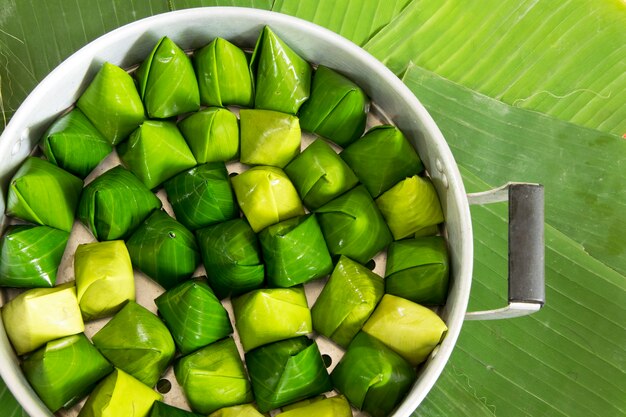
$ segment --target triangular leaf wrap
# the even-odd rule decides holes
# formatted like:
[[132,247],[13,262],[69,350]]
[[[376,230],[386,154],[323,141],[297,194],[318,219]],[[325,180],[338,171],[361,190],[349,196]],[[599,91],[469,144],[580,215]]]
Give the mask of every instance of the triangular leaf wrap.
[[404,397],[417,377],[416,372],[408,362],[381,342],[363,332],[359,332],[350,344],[344,356],[331,374],[332,381],[336,389],[345,396],[353,406],[366,412],[375,417],[386,417]]
[[197,412],[206,415],[224,407],[248,403],[253,400],[252,390],[246,372],[235,343],[231,337],[212,344],[180,359],[174,365],[175,376],[183,391],[192,409]]
[[132,376],[119,369],[115,369],[110,375],[100,382],[91,394],[77,417],[119,417],[124,416],[147,417],[155,401],[162,401],[164,397]]
[[213,292],[205,282],[194,280],[190,280],[166,292],[154,300],[160,314],[165,322],[182,354],[187,354],[225,337],[231,334],[233,330],[227,312]]
[[74,404],[90,393],[98,381],[113,371],[113,367],[90,342],[84,334],[80,334],[66,337],[49,342],[43,347],[31,354],[22,362],[21,366],[28,381],[48,408],[54,412],[64,407],[66,408]]
[[246,352],[263,345],[277,341],[311,333],[312,329],[311,317],[303,287],[262,289],[249,292],[232,300],[237,330],[243,347]]
[[90,84],[77,102],[77,106],[108,141],[111,145],[115,145],[126,139],[128,135],[140,125],[144,119],[144,107],[131,76],[127,72],[115,65],[105,62]]
[[449,277],[449,259],[445,239],[439,236],[432,236],[398,241],[391,244],[388,249],[385,277],[385,293],[395,295],[423,305],[439,305],[444,304],[447,297]]
[[133,266],[143,272],[166,289],[174,287],[191,276],[200,262],[200,255],[194,234],[162,210],[155,210],[134,232],[126,243]]
[[347,347],[369,317],[384,294],[385,284],[382,278],[362,265],[344,256],[341,256],[330,277],[316,301],[311,310],[314,329],[319,333],[329,338],[342,347]]
[[236,219],[216,224],[196,231],[196,235],[208,277],[208,281],[218,298],[222,299],[231,295],[235,296],[263,286],[265,274],[257,237],[247,222],[243,219]]
[[141,97],[145,105],[147,114],[152,118],[166,118],[198,110],[200,103],[200,98],[198,85],[190,58],[169,37],[163,37],[155,47],[148,58],[142,64],[137,71]]
[[145,308],[133,301],[129,301],[107,324],[92,337],[93,343],[108,360],[116,367],[123,370],[149,387],[153,387],[157,382],[174,357],[175,351],[175,344],[167,328],[159,318]]
[[308,99],[310,92],[312,71],[311,66],[280,39],[274,33],[270,28],[265,26],[259,37],[250,64],[251,71],[255,76],[255,108],[271,110],[292,114],[296,114],[301,105]]
[[125,243],[119,240],[104,242],[98,242],[78,245],[74,257],[74,273],[76,284],[78,301],[83,317],[86,321],[105,317],[116,313],[129,300],[135,300],[135,283],[132,265]]
[[250,169],[232,178],[231,182],[233,186],[239,205],[254,231],[258,232],[268,226],[293,217],[304,214],[304,209],[296,190],[291,182],[282,169],[268,166],[258,166]]
[[305,336],[300,336],[261,347],[248,352],[245,357],[251,379],[256,401],[261,412],[266,412],[284,405],[326,392],[333,388],[317,345],[314,341]]
[[290,162],[300,152],[301,132],[298,118],[292,115],[269,110],[263,110],[241,109],[240,114],[241,136],[241,153],[240,162],[250,165],[268,165],[282,168]]
[[63,337],[84,332],[84,326],[76,296],[76,290],[73,282],[50,288],[38,288],[25,291],[2,306],[2,319],[7,335],[18,355],[30,352],[50,341]]
[[345,148],[363,134],[366,125],[368,101],[367,97],[361,88],[346,77],[327,67],[320,65],[315,72],[312,83],[311,97],[303,105],[299,112],[300,122],[303,129],[317,134]]
[[424,167],[417,153],[411,144],[400,130],[393,126],[387,125],[381,125],[371,129],[361,138],[342,151],[340,155],[345,162],[350,166],[359,179],[365,186],[371,195],[375,198],[406,177],[420,173]]
[[427,227],[436,225],[444,221],[443,211],[436,191],[429,177],[412,176],[401,181],[376,199],[376,204],[380,210],[395,239],[401,239],[412,235]]
[[380,212],[364,186],[360,185],[319,208],[316,212],[322,231],[331,254],[336,255],[345,255],[363,264],[367,263],[371,258],[386,247],[393,239],[391,234]]
[[126,238],[149,216],[152,211],[160,208],[162,203],[138,178],[129,171],[119,165],[106,172],[85,187],[81,199],[78,210],[78,216],[82,223],[87,226],[98,240],[113,240]]
[[189,229],[194,230],[216,223],[236,218],[240,215],[234,192],[231,187],[228,172],[223,162],[214,162],[198,166],[175,176],[164,184],[168,199],[171,204],[177,219]]
[[74,108],[73,110],[57,119],[44,134],[42,144],[43,152],[47,159],[54,164],[76,176],[83,179],[112,151],[112,147],[105,137],[97,130],[79,108]]
[[74,221],[74,215],[82,191],[83,181],[51,163],[35,157],[28,157],[11,179],[7,200],[6,215],[16,217],[34,223],[59,229],[67,232],[71,231]]
[[213,107],[209,107],[191,115],[180,122],[178,126],[189,146],[196,160],[199,164],[217,161],[229,161],[235,159],[239,153],[239,127],[237,118],[234,113],[226,109]]
[[299,155],[294,158],[284,169],[296,188],[306,207],[312,210],[316,209],[356,186],[359,180],[351,169],[331,147],[320,138],[313,142]]
[[56,284],[57,271],[62,259],[63,254],[69,238],[68,232],[44,226],[17,225],[8,227],[0,241],[0,286],[17,287],[52,287]]
[[399,354],[414,366],[424,361],[432,351],[441,341],[447,330],[447,326],[436,313],[429,309],[406,299],[392,295],[386,294],[363,327],[363,332],[377,339]]
[[248,62],[245,53],[238,47],[223,38],[216,38],[209,44],[194,53],[194,62],[199,85],[200,97],[203,105],[223,107],[229,105],[237,105],[247,107],[252,107],[254,97],[252,79],[248,66]]
[[150,189],[155,188],[168,179],[179,173],[196,165],[196,161],[192,153],[179,130],[173,122],[147,120],[132,133],[129,139],[118,147],[118,153],[123,163]]
[[332,270],[333,266],[331,257],[315,215],[311,214],[286,220],[268,227],[259,233],[259,240],[261,244],[269,285],[276,287],[289,287],[307,282],[311,280],[325,276]]

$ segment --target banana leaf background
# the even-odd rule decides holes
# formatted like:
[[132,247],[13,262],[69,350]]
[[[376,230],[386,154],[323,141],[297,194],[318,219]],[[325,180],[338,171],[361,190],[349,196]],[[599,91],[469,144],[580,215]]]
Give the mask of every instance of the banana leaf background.
[[[337,32],[365,48],[399,75],[434,116],[458,161],[468,192],[481,191],[512,181],[540,182],[546,186],[546,307],[530,317],[494,322],[466,322],[454,353],[443,374],[414,416],[581,416],[618,417],[626,415],[626,4],[623,0],[382,0],[0,0],[0,129],[32,89],[57,64],[91,40],[119,26],[147,16],[188,7],[229,5],[270,9],[310,20]],[[507,255],[507,205],[472,207],[475,245],[474,279],[470,310],[496,308],[505,304]],[[0,414],[5,417],[26,415],[0,381]]]

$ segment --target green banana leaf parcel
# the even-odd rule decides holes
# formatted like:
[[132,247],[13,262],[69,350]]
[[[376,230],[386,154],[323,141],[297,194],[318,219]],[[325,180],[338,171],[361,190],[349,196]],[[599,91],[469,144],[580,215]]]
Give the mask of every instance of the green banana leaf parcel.
[[[626,415],[626,215],[626,50],[626,3],[622,0],[385,0],[326,0],[310,1],[270,0],[151,0],[143,1],[103,0],[68,2],[61,0],[0,0],[0,123],[5,125],[36,84],[65,58],[99,36],[132,21],[173,10],[203,6],[234,6],[253,7],[296,16],[331,29],[366,49],[399,76],[433,116],[454,154],[468,192],[484,191],[510,181],[540,182],[546,189],[546,307],[529,317],[501,321],[465,323],[454,351],[441,376],[413,416],[508,417],[610,417]],[[507,250],[507,205],[472,207],[475,260],[470,310],[497,309],[506,303]],[[135,97],[136,110],[109,127],[90,120],[110,143],[117,144],[144,120],[139,97]],[[10,416],[26,416],[0,381],[0,410]],[[101,391],[120,393],[125,385],[117,377]],[[117,235],[124,235],[137,225],[129,224]],[[155,207],[148,203],[147,216]]]

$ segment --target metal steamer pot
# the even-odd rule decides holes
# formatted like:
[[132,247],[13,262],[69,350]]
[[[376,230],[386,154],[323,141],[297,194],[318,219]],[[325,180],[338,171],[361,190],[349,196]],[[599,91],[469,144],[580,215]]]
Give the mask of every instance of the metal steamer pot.
[[[166,35],[184,49],[197,49],[216,37],[223,37],[240,46],[252,48],[263,26],[269,25],[277,35],[305,59],[314,64],[321,64],[340,71],[361,86],[387,119],[400,128],[416,148],[437,190],[445,215],[445,228],[451,260],[451,274],[450,289],[446,304],[438,312],[449,328],[443,341],[419,368],[417,380],[404,400],[393,413],[394,417],[408,416],[418,407],[441,373],[453,350],[464,320],[506,318],[528,314],[540,309],[544,301],[543,189],[540,185],[516,183],[482,193],[466,195],[458,168],[442,134],[431,117],[410,90],[386,67],[358,46],[330,31],[308,22],[282,14],[252,9],[215,7],[185,10],[158,15],[126,25],[95,40],[71,56],[44,79],[22,104],[0,137],[0,213],[4,213],[6,192],[9,180],[21,163],[36,147],[42,134],[52,121],[76,101],[103,63],[107,61],[126,68],[141,62],[149,53],[160,38]],[[509,200],[509,305],[497,310],[466,313],[472,277],[473,255],[473,239],[469,205]],[[44,406],[26,380],[0,320],[0,374],[23,407],[33,417],[53,417],[52,413]],[[321,344],[320,349],[338,361],[340,352],[326,352]],[[0,304],[7,302],[8,295],[0,292]],[[0,225],[5,226],[8,221],[3,215]]]

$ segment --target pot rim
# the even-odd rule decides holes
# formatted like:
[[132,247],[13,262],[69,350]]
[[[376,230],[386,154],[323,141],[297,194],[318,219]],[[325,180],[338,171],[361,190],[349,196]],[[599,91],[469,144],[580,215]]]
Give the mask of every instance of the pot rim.
[[[103,62],[107,60],[123,67],[140,62],[136,46],[154,44],[159,37],[166,35],[188,47],[194,48],[205,45],[211,38],[206,36],[200,40],[202,34],[225,30],[233,41],[250,37],[253,32],[256,36],[264,25],[268,25],[295,50],[309,61],[334,67],[355,80],[377,103],[414,144],[430,174],[441,200],[445,215],[451,255],[452,273],[450,294],[442,313],[448,327],[447,336],[422,367],[418,379],[405,399],[392,415],[396,417],[409,416],[426,396],[443,370],[454,348],[462,326],[470,294],[473,256],[472,228],[468,201],[458,167],[442,134],[432,118],[420,102],[402,81],[378,60],[354,43],[331,31],[308,21],[275,12],[249,8],[227,7],[206,7],[169,12],[138,20],[105,34],[78,50],[59,65],[33,90],[18,109],[0,137],[0,182],[4,190],[0,198],[0,212],[5,212],[4,192],[8,180],[19,164],[36,145],[48,124],[67,107],[67,100],[74,102]],[[32,417],[53,417],[23,376],[0,319],[0,374],[13,394]],[[325,45],[334,48],[329,59]],[[63,85],[67,92],[59,91]],[[60,94],[64,100],[56,99]],[[310,42],[318,46],[313,48]]]

